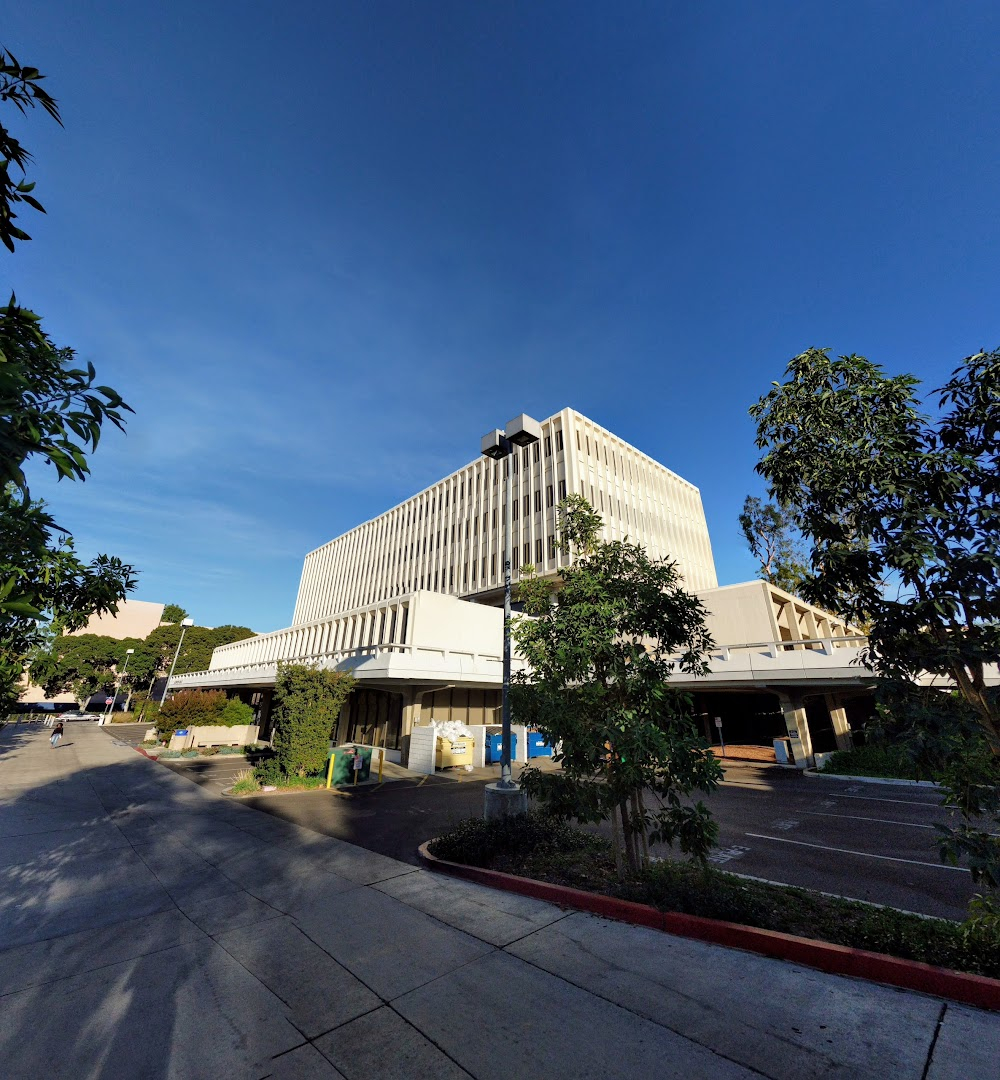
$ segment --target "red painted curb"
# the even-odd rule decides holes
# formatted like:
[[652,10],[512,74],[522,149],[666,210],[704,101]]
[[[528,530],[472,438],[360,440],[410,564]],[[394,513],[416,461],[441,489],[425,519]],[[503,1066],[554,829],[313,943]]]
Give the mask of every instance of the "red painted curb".
[[151,760],[156,760],[156,758],[148,754],[143,748],[139,747],[135,747],[136,751],[145,757]]
[[955,971],[887,955],[703,917],[671,912],[662,912],[650,906],[437,858],[427,850],[431,840],[419,847],[419,855],[432,870],[500,889],[640,926],[809,966],[829,973],[850,976],[938,996],[993,1011],[1000,1011],[1000,980]]

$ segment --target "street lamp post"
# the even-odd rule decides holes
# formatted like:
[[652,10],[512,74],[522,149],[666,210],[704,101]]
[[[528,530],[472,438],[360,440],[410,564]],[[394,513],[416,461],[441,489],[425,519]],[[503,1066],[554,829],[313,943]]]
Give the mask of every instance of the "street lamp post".
[[539,423],[525,414],[520,414],[508,423],[503,431],[495,429],[483,437],[480,448],[483,455],[498,461],[510,458],[505,487],[504,541],[504,598],[501,775],[500,783],[487,785],[486,792],[485,817],[490,818],[526,812],[526,797],[511,778],[511,724],[509,694],[511,663],[511,611],[513,508],[513,462],[517,450],[538,442],[542,434]]
[[170,681],[172,677],[178,659],[186,629],[194,625],[194,620],[191,618],[186,618],[181,621],[181,634],[170,669],[168,676],[161,695],[160,704],[162,706],[165,700]]
[[116,678],[115,689],[111,704],[107,709],[105,715],[105,723],[109,714],[113,714],[121,684],[127,671],[127,667],[130,656],[136,651],[133,649],[127,649],[123,668]]

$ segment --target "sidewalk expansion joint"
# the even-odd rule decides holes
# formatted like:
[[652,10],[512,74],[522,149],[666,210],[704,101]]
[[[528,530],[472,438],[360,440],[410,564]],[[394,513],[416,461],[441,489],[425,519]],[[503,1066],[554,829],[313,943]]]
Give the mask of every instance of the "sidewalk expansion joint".
[[921,1080],[927,1080],[937,1042],[948,1007],[947,1003],[943,1003],[941,1007],[928,1050],[926,1061],[921,1076]]

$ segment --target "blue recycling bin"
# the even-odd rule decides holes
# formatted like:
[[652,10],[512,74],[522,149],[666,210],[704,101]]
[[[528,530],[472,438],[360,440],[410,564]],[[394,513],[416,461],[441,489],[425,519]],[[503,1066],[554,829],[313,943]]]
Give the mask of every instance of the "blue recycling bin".
[[545,757],[552,757],[552,748],[545,740],[544,736],[536,732],[529,732],[527,735],[527,748],[528,758]]
[[[499,733],[488,736],[486,744],[486,764],[500,764],[502,757],[502,734]],[[511,754],[512,763],[516,759],[517,734],[512,731],[510,736]]]

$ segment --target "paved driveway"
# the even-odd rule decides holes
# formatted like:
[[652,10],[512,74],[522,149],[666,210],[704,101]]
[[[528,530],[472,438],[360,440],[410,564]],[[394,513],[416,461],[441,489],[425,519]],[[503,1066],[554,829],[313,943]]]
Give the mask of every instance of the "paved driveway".
[[44,730],[8,727],[0,732],[0,1056],[4,1080],[146,1078],[459,1078],[724,1080],[891,1077],[895,1080],[993,1080],[1000,1055],[1000,1024],[996,1015],[578,913],[436,875],[227,800],[142,757],[94,727],[80,725],[53,751]]
[[[937,793],[926,789],[813,778],[775,766],[726,762],[726,782],[707,800],[720,825],[720,843],[712,861],[726,870],[961,921],[975,890],[967,871],[942,865],[937,856],[935,824],[948,820]],[[260,796],[249,801],[256,809],[401,860],[417,864],[416,848],[464,818],[482,813],[484,778],[455,771],[358,790],[340,798],[320,792]],[[210,758],[172,761],[169,767],[220,794],[243,763]],[[670,857],[670,848],[660,848],[656,853]]]

